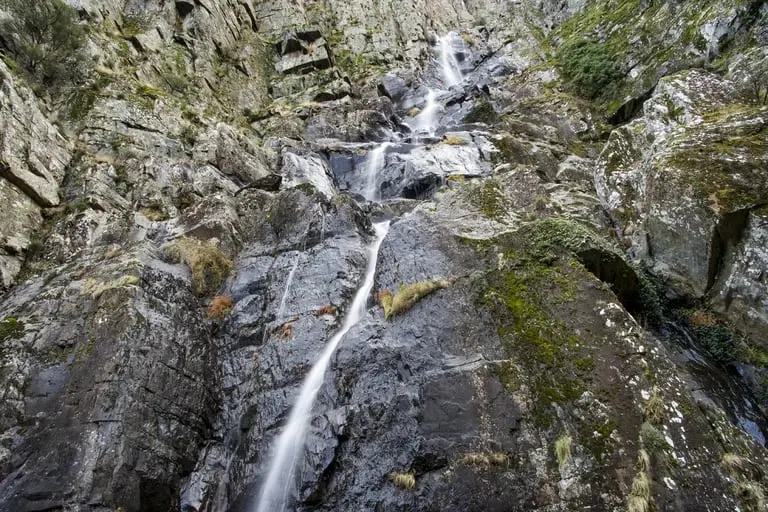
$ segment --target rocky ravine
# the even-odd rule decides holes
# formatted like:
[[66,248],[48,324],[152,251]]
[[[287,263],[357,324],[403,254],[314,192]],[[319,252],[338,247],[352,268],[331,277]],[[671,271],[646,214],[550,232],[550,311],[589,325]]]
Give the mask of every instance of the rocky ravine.
[[[253,510],[275,442],[308,369],[342,323],[365,270],[374,220],[393,221],[381,248],[367,314],[341,341],[316,401],[306,448],[296,467],[290,510],[765,510],[768,388],[766,208],[768,201],[768,110],[743,91],[743,73],[766,56],[768,8],[761,2],[497,1],[446,2],[305,2],[71,1],[85,27],[94,76],[66,100],[38,90],[12,65],[1,63],[0,282],[0,510],[187,511]],[[596,94],[568,66],[585,55],[617,64]],[[448,47],[464,80],[450,88],[436,43],[452,30]],[[373,169],[376,201],[365,201]]]

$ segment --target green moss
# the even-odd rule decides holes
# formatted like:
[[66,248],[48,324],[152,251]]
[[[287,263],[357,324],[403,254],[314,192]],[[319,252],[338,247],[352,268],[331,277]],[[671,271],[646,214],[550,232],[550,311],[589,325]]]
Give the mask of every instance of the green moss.
[[74,121],[79,121],[83,119],[92,108],[104,89],[114,82],[114,76],[107,74],[97,74],[95,78],[83,86],[75,89],[69,98],[68,117]]
[[122,37],[129,39],[145,32],[151,28],[151,24],[152,22],[150,17],[146,15],[128,15],[123,18],[121,30]]
[[464,119],[464,123],[484,123],[490,125],[497,121],[499,117],[492,104],[487,99],[483,98],[476,102],[476,103]]
[[[545,265],[533,259],[519,257],[514,250],[506,250],[505,255],[511,264],[506,269],[491,272],[487,275],[488,285],[482,301],[491,308],[498,325],[498,331],[508,355],[521,365],[521,372],[535,396],[536,407],[534,421],[538,426],[547,427],[552,421],[552,403],[570,402],[580,397],[584,390],[584,383],[580,376],[581,370],[574,365],[573,361],[585,357],[578,348],[578,337],[566,327],[564,323],[548,314],[547,306],[567,300],[570,290],[566,284],[567,280],[558,267]],[[500,377],[507,390],[518,387],[516,372],[512,372],[513,367],[510,363],[502,366]]]
[[665,159],[660,165],[666,168],[672,168],[683,186],[690,188],[701,204],[716,213],[731,212],[764,204],[768,198],[768,183],[759,181],[764,172],[764,164],[768,156],[768,125],[744,122],[753,115],[750,111],[738,110],[734,113],[730,111],[711,114],[712,121],[674,141]]
[[768,368],[768,351],[761,347],[752,345],[747,345],[742,355],[742,360],[749,364],[764,368]]
[[166,94],[159,89],[147,84],[139,84],[136,88],[136,93],[140,96],[145,98],[154,100],[164,96]]
[[501,363],[498,372],[499,380],[508,392],[513,393],[517,391],[521,388],[522,378],[518,369],[512,360],[508,360]]
[[489,179],[479,184],[465,189],[465,193],[468,201],[482,213],[485,217],[502,223],[505,221],[507,213],[507,200],[503,193],[499,184],[495,180]]
[[498,164],[527,164],[532,162],[527,143],[522,142],[515,138],[509,136],[491,140],[499,153],[492,155],[493,163]]
[[597,462],[601,462],[604,458],[613,452],[615,443],[610,435],[617,429],[617,425],[615,421],[611,419],[605,422],[598,422],[588,421],[582,425],[579,431],[579,440],[584,447]]
[[305,195],[309,197],[313,197],[317,192],[317,188],[310,182],[302,183],[292,188],[301,192]]
[[24,322],[20,321],[14,317],[8,317],[0,322],[0,343],[9,339],[19,339],[24,336],[25,330]]

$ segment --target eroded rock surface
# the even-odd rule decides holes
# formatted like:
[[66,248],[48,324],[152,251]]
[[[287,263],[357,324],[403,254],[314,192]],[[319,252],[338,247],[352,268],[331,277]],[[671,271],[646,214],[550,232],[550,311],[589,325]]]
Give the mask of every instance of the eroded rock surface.
[[[760,61],[768,11],[758,2],[434,2],[312,2],[71,0],[87,30],[93,75],[69,98],[34,93],[17,71],[1,63],[0,238],[0,510],[191,511],[252,511],[301,384],[326,344],[341,326],[364,276],[375,221],[389,220],[365,314],[338,345],[312,411],[309,433],[287,490],[291,510],[761,510],[765,509],[768,423],[766,241],[768,111],[745,88],[745,71]],[[562,59],[581,42],[604,67],[606,50],[615,66],[604,90],[586,95]]]

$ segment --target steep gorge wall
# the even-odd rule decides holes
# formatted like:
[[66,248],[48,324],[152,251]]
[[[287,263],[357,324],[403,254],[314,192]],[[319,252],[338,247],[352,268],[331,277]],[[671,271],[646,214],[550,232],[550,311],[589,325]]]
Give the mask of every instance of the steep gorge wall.
[[[79,507],[89,510],[239,510],[249,506],[268,462],[269,449],[305,372],[339,323],[363,272],[372,212],[350,196],[373,140],[399,129],[425,106],[420,79],[440,81],[431,45],[447,31],[462,28],[467,84],[444,97],[440,113],[452,136],[394,148],[381,172],[391,198],[403,194],[426,201],[396,200],[372,213],[400,216],[382,249],[377,291],[444,277],[453,283],[389,322],[372,302],[370,317],[347,336],[323,391],[298,498],[303,510],[462,510],[526,510],[585,507],[620,509],[630,500],[636,475],[653,474],[649,492],[661,509],[746,507],[762,493],[765,450],[729,423],[724,407],[698,395],[668,346],[638,324],[619,299],[580,264],[585,250],[622,260],[621,242],[663,276],[676,276],[704,296],[712,235],[732,184],[749,183],[749,227],[720,270],[713,305],[727,315],[740,309],[762,333],[765,291],[754,268],[766,265],[760,249],[762,182],[736,173],[699,198],[681,187],[654,189],[655,161],[739,127],[764,126],[765,108],[734,106],[734,84],[701,71],[664,79],[644,106],[643,117],[612,132],[605,114],[642,95],[670,70],[704,62],[759,31],[761,17],[741,22],[751,2],[660,2],[569,2],[371,2],[135,1],[73,1],[91,29],[89,49],[97,74],[72,102],[42,102],[2,63],[3,149],[0,192],[13,206],[0,222],[4,296],[0,300],[1,369],[0,510],[34,510]],[[592,101],[576,96],[556,64],[559,44],[580,37],[611,39],[626,32],[629,51],[616,53],[630,74],[616,96]],[[688,213],[666,215],[683,197],[707,201],[714,192],[721,210],[696,203],[707,226],[691,230]],[[764,141],[750,139],[735,156],[764,171]],[[683,255],[665,226],[679,224],[700,251]],[[218,293],[234,299],[231,315],[211,316],[210,297]],[[646,423],[671,440],[644,462],[651,441]],[[393,471],[414,475],[415,490],[397,489],[388,478]],[[647,421],[651,395],[663,400],[662,417]],[[568,437],[571,455],[559,461],[554,446]],[[646,47],[662,47],[667,55],[636,55]],[[765,370],[753,364],[755,389]],[[617,227],[623,238],[600,238]],[[609,171],[616,150],[623,164]],[[275,314],[287,293],[285,315]],[[749,343],[766,348],[758,333]],[[620,17],[600,16],[616,7]],[[480,125],[463,122],[471,112]]]

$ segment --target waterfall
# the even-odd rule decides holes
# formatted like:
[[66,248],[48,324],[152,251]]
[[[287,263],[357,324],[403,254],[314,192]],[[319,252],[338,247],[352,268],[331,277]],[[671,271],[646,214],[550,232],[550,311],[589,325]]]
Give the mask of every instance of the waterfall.
[[365,171],[365,187],[363,191],[363,196],[369,201],[374,201],[378,199],[378,176],[384,164],[385,150],[393,144],[390,142],[384,142],[369,153],[367,160]]
[[363,283],[357,292],[341,328],[326,345],[320,357],[314,365],[302,385],[296,402],[274,448],[267,477],[263,485],[256,512],[284,512],[287,508],[289,495],[295,484],[295,475],[296,465],[303,449],[307,432],[311,419],[311,410],[318,392],[323,382],[327,367],[336,348],[346,333],[363,318],[366,311],[366,304],[373,287],[379,249],[389,230],[389,221],[374,224],[376,239],[370,246],[367,266]]
[[429,87],[426,99],[426,104],[423,110],[416,116],[414,129],[418,132],[423,132],[433,136],[436,129],[437,123],[437,115],[440,109],[440,105],[436,100],[437,96],[437,92]]
[[448,88],[460,84],[463,79],[459,63],[455,56],[453,49],[453,41],[454,35],[450,33],[439,39],[439,58],[445,86]]

